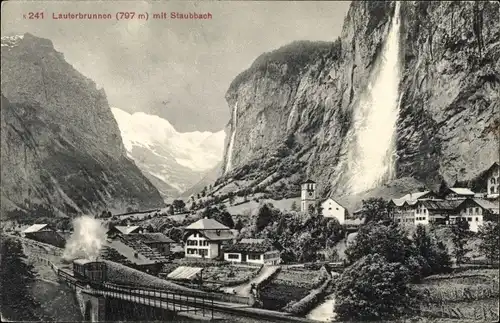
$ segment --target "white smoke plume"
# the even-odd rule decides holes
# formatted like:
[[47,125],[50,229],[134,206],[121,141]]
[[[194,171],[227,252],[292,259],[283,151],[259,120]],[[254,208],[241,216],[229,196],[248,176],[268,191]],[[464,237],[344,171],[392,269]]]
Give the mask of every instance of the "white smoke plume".
[[73,220],[73,233],[67,241],[62,258],[67,261],[70,261],[79,258],[83,258],[92,260],[96,260],[106,242],[106,234],[107,230],[101,221],[89,216],[82,216]]

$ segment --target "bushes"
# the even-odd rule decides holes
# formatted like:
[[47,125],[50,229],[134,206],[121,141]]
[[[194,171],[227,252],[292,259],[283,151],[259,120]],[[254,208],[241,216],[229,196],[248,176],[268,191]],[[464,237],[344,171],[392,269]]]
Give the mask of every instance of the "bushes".
[[384,320],[394,318],[400,318],[408,314],[412,314],[416,301],[415,295],[407,284],[410,278],[410,271],[400,263],[396,262],[388,262],[384,256],[377,254],[368,254],[357,261],[353,265],[346,269],[340,277],[335,295],[336,299],[335,310],[340,320]]

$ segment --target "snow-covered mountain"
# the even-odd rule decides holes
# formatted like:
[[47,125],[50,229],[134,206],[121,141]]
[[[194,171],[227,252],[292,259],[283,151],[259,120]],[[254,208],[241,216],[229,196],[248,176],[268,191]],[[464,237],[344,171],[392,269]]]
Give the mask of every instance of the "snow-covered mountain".
[[159,117],[141,112],[130,114],[118,108],[111,108],[112,112],[118,124],[122,137],[123,142],[129,156],[158,189],[165,198],[176,197],[197,183],[222,160],[225,135],[223,130],[215,133],[209,132],[194,132],[180,133],[166,120]]

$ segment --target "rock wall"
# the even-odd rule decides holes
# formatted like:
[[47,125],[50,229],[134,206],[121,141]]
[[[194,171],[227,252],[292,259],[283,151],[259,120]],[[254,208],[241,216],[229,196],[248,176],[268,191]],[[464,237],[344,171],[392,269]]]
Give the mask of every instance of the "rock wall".
[[30,215],[35,217],[99,212],[104,209],[123,211],[129,206],[140,208],[158,207],[164,204],[158,192],[126,155],[117,124],[108,105],[104,90],[96,88],[95,83],[82,75],[64,60],[63,54],[56,51],[50,41],[26,34],[20,37],[2,37],[1,89],[2,93],[1,116],[1,162],[2,168],[1,201],[2,211],[14,216]]
[[[250,68],[239,75],[231,84],[226,96],[230,110],[238,102],[237,124],[233,154],[233,170],[219,180],[218,184],[236,180],[255,191],[265,191],[280,195],[297,195],[300,182],[308,177],[317,181],[320,195],[342,195],[347,180],[346,157],[353,115],[375,69],[395,8],[395,2],[360,2],[353,2],[345,19],[341,38],[331,43],[296,42],[272,52],[261,55]],[[401,100],[397,134],[396,178],[412,178],[434,189],[444,177],[451,185],[456,180],[466,180],[476,176],[498,159],[499,95],[500,15],[499,2],[401,2],[402,27],[400,40],[403,75],[400,86]]]

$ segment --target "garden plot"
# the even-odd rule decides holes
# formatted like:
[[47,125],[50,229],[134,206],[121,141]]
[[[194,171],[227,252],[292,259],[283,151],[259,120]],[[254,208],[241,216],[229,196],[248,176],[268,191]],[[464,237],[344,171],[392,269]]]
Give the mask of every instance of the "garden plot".
[[280,310],[285,306],[292,301],[298,301],[304,297],[321,282],[321,272],[318,270],[310,270],[300,269],[282,269],[280,273],[267,285],[265,286],[261,292],[261,297],[264,308],[274,310]]
[[204,281],[208,281],[220,283],[225,285],[229,284],[233,284],[235,285],[243,283],[252,278],[256,274],[259,269],[258,267],[253,268],[249,267],[241,267],[229,265],[227,266],[218,266],[208,267],[204,269],[203,273],[203,277]]

